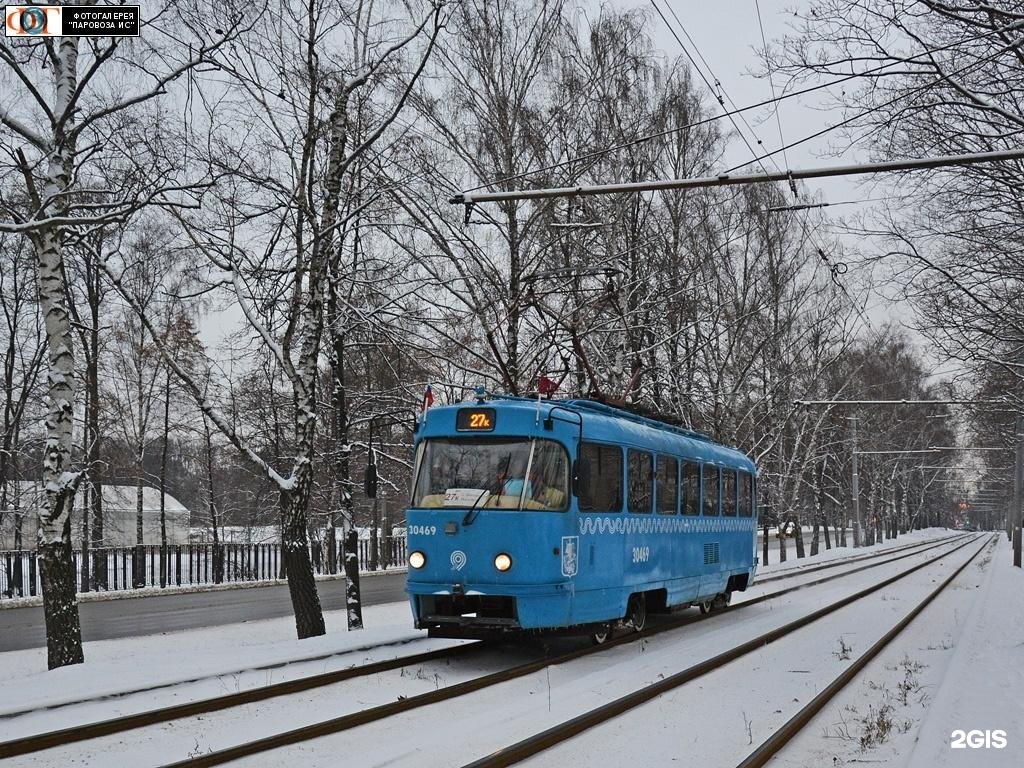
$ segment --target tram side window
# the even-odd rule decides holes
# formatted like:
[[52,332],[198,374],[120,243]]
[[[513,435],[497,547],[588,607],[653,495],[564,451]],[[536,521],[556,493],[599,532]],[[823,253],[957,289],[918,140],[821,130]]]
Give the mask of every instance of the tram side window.
[[743,472],[739,472],[739,516],[749,517],[752,513],[751,498],[751,485],[752,477],[749,473]]
[[722,514],[728,516],[736,516],[737,512],[737,501],[736,470],[727,467],[723,472]]
[[628,453],[628,511],[634,513],[650,513],[653,505],[653,463],[651,454],[630,449]]
[[703,475],[703,514],[706,516],[715,516],[719,515],[720,498],[720,469],[712,465],[703,465],[702,469]]
[[657,512],[664,514],[673,514],[677,513],[678,499],[678,461],[673,457],[659,455],[657,461],[657,473],[656,500]]
[[619,447],[583,442],[579,452],[578,476],[579,484],[578,501],[580,511],[621,512],[623,500],[623,464],[622,451]]
[[689,515],[698,515],[700,512],[700,469],[698,465],[690,462],[683,462],[682,469],[683,513]]

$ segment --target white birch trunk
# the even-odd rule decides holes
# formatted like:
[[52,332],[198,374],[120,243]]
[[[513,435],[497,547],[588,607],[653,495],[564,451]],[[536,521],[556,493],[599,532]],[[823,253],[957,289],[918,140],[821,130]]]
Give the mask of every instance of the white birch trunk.
[[[47,502],[39,511],[39,545],[45,620],[47,632],[48,664],[50,668],[83,662],[83,656],[70,537],[70,517],[80,473],[70,471],[75,397],[75,372],[72,329],[66,299],[67,294],[59,227],[51,225],[37,230],[32,237],[37,257],[37,275],[40,305],[43,314],[49,357],[46,433],[43,461],[43,481]],[[58,131],[52,139],[43,189],[41,217],[52,215],[64,205],[62,195],[69,187],[75,151],[73,142]],[[64,116],[77,83],[78,38],[69,37],[60,39],[55,73],[55,115]]]

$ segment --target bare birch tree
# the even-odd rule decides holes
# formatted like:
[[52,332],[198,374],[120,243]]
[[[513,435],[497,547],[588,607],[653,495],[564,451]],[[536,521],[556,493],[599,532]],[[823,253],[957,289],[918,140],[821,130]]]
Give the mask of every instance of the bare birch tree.
[[[210,52],[233,34],[240,16],[234,9],[219,7],[217,15],[228,29],[206,37],[201,0],[148,8],[142,37],[130,43],[114,38],[5,38],[0,45],[0,127],[4,151],[0,205],[0,231],[27,236],[36,254],[38,296],[44,319],[48,354],[48,413],[43,478],[47,501],[40,511],[39,544],[48,645],[48,663],[51,668],[83,661],[70,542],[70,517],[74,496],[84,474],[72,464],[74,410],[78,401],[75,385],[75,358],[64,261],[64,241],[66,233],[125,219],[145,205],[171,202],[192,187],[158,139],[161,118],[146,109],[186,75],[208,61]],[[115,183],[95,183],[94,168],[105,159],[121,172]],[[18,178],[19,194],[9,194],[11,180]]]
[[[252,463],[276,485],[281,499],[284,560],[299,638],[324,634],[324,622],[310,562],[307,536],[319,402],[317,397],[329,271],[336,263],[340,229],[360,209],[341,215],[344,181],[358,159],[381,140],[403,108],[408,93],[425,66],[443,25],[443,5],[431,3],[410,22],[382,19],[378,9],[358,2],[351,7],[331,2],[283,3],[267,11],[217,64],[229,77],[232,97],[224,102],[207,92],[204,103],[212,133],[204,145],[213,151],[206,160],[221,170],[220,182],[208,192],[202,212],[176,217],[188,242],[208,259],[211,284],[225,286],[254,336],[272,357],[292,391],[294,410],[290,424],[295,454],[287,471],[280,472],[252,446],[244,431],[216,407],[199,382],[165,353],[165,358],[212,424]],[[396,87],[397,97],[370,130],[353,143],[350,105],[355,93],[386,81]],[[411,72],[403,78],[390,71],[398,59],[424,38],[420,51],[411,57]],[[116,285],[146,324],[152,325],[143,308],[129,298],[119,276],[112,275]],[[356,50],[352,57],[334,41],[347,39]]]

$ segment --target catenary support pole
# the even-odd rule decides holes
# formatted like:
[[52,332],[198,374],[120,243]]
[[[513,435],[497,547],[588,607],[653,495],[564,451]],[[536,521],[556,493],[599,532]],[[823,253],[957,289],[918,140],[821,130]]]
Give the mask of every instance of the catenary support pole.
[[1024,524],[1024,500],[1022,496],[1024,492],[1024,415],[1018,415],[1016,421],[1016,447],[1014,481],[1014,506],[1012,512],[1013,522],[1013,566],[1022,568],[1022,524]]
[[862,524],[860,509],[859,483],[857,437],[857,424],[858,416],[848,417],[852,424],[852,495],[854,515],[854,529],[853,533],[854,547],[861,547]]

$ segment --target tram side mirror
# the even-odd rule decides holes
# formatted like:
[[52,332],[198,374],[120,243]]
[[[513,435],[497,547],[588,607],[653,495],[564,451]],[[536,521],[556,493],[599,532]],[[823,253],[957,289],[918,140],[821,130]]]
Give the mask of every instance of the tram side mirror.
[[377,470],[375,464],[369,464],[366,468],[364,476],[364,491],[367,498],[376,498],[378,481]]

